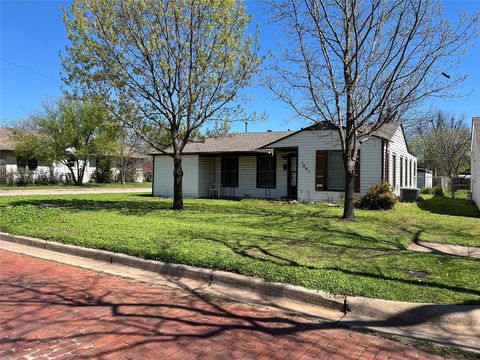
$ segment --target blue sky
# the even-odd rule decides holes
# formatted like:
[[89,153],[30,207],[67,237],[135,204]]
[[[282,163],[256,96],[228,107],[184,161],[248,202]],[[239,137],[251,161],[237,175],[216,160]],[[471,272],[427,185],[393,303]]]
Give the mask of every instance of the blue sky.
[[[66,44],[65,30],[63,25],[61,7],[68,6],[68,1],[46,1],[0,0],[0,116],[0,125],[22,118],[30,112],[40,108],[42,101],[59,96],[61,83],[59,74],[60,70],[59,52],[63,50]],[[459,114],[464,114],[468,123],[474,115],[480,115],[480,44],[466,54],[459,68],[469,75],[469,80],[462,84],[461,92],[469,95],[461,99],[430,100],[425,107],[436,107]],[[255,84],[246,91],[252,101],[245,107],[248,112],[266,113],[268,117],[266,121],[257,122],[249,125],[249,131],[254,131],[295,129],[307,124],[298,120],[293,120],[291,111],[282,103],[274,100],[267,90]],[[262,51],[274,49],[281,36],[278,26],[268,23],[268,16],[255,0],[246,0],[246,4],[253,17],[252,30],[257,23],[260,28],[260,42]],[[459,12],[464,11],[471,12],[480,10],[480,0],[444,0],[445,16],[455,21]],[[233,130],[243,130],[243,123],[233,123]]]

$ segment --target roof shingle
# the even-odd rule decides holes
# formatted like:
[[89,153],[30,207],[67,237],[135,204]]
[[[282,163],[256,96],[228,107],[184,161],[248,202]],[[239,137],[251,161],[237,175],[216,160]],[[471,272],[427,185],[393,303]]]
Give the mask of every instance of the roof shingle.
[[237,133],[216,137],[210,137],[201,142],[191,142],[186,145],[183,151],[183,154],[195,154],[204,153],[208,154],[223,153],[260,152],[265,152],[265,150],[258,150],[263,146],[280,139],[292,133],[291,131],[281,131],[275,132],[259,132]]

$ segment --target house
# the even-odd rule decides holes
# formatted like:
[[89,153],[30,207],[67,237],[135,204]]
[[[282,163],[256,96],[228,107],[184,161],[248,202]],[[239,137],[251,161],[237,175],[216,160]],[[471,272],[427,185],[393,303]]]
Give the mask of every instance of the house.
[[[184,148],[182,159],[183,173],[183,196],[193,198],[208,197],[210,187],[219,188],[221,197],[230,197],[289,198],[304,202],[317,201],[340,201],[344,191],[345,179],[341,149],[338,133],[315,125],[298,131],[239,133],[225,136],[208,138],[201,142],[190,142]],[[360,158],[357,164],[357,173],[355,190],[358,194],[365,192],[374,184],[384,181],[390,182],[396,194],[400,195],[400,188],[416,186],[417,158],[409,152],[402,125],[394,124],[386,124],[383,128],[377,131],[360,145]],[[169,197],[173,195],[173,159],[169,154],[153,154],[154,171],[152,191],[154,196]]]
[[[65,181],[71,176],[69,168],[64,163],[58,163],[52,164],[35,159],[29,160],[17,157],[15,153],[15,149],[14,130],[7,128],[0,128],[0,183],[4,183],[10,180],[23,170],[27,170],[31,172],[33,179],[38,178],[41,176],[51,178],[53,177],[59,181]],[[135,182],[143,182],[143,163],[146,156],[136,151],[128,151],[129,161],[133,163],[133,178]],[[96,170],[99,159],[93,156],[90,156],[86,165],[83,181],[85,183],[93,181],[93,176]],[[119,171],[116,166],[112,169],[113,175],[118,175]],[[72,166],[76,172],[76,164],[72,161]]]
[[431,170],[424,168],[420,168],[420,166],[417,170],[417,187],[421,189],[424,188],[429,188],[429,189],[433,187],[433,173]]
[[480,117],[474,117],[472,120],[471,143],[471,179],[470,186],[472,199],[477,205],[480,209]]

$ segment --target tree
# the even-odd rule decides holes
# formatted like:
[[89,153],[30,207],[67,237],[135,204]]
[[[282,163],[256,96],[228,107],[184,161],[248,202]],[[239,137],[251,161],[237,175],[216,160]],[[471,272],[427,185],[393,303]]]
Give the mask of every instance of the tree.
[[340,140],[346,177],[343,219],[351,219],[354,215],[354,172],[360,143],[366,140],[386,123],[401,121],[403,116],[414,109],[429,95],[444,95],[463,80],[463,76],[446,74],[456,56],[471,43],[477,33],[478,14],[470,17],[464,16],[455,29],[441,17],[441,4],[435,0],[411,0],[401,1],[379,0],[364,1],[352,0],[270,0],[274,19],[282,23],[286,32],[283,41],[289,47],[281,62],[275,62],[272,73],[267,79],[267,85],[278,98],[290,105],[297,115],[314,123],[321,123],[337,132]]
[[[67,34],[71,44],[63,58],[64,77],[65,83],[81,95],[93,95],[107,103],[121,122],[126,124],[154,149],[173,157],[174,196],[173,209],[183,208],[182,183],[182,151],[193,134],[219,128],[220,123],[235,111],[240,89],[248,85],[261,60],[255,53],[250,36],[245,35],[250,18],[239,0],[74,0],[65,18]],[[136,116],[123,117],[115,109],[129,108],[128,113]]]
[[448,114],[442,111],[436,111],[421,123],[416,125],[417,134],[413,142],[420,161],[427,166],[436,171],[439,175],[448,176],[451,180],[450,190],[453,199],[457,188],[456,180],[461,171],[466,169],[470,164],[469,149],[470,151],[470,131],[463,118]]
[[19,131],[16,135],[16,153],[23,154],[52,163],[61,163],[67,167],[74,183],[78,185],[82,185],[86,167],[91,156],[102,156],[114,146],[114,119],[104,105],[98,103],[65,99],[61,99],[56,102],[44,104],[43,111],[38,114],[31,115],[27,121],[28,127],[36,131]]

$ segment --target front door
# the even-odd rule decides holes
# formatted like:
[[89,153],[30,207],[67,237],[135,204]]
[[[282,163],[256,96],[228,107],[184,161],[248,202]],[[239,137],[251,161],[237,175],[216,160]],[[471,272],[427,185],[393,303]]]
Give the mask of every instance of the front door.
[[289,198],[296,199],[297,199],[297,155],[295,154],[289,154],[288,157],[287,173],[288,179],[287,184],[288,188],[288,192],[287,193]]

